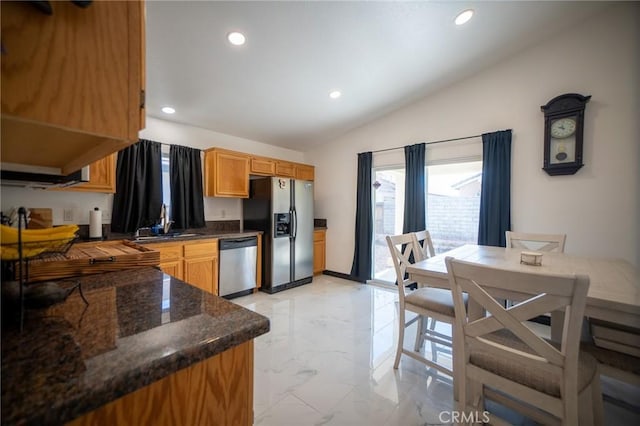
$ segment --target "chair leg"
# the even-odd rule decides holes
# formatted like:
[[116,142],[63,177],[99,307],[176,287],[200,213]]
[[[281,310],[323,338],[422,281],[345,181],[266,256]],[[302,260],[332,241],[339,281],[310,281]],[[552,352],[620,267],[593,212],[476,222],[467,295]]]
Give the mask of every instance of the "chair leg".
[[[432,358],[434,362],[437,362],[437,353],[438,353],[437,349],[437,345],[432,339],[431,341],[431,346]],[[436,326],[437,322],[435,318],[431,318],[431,323],[429,329],[430,331],[434,331]]]
[[593,423],[597,426],[602,426],[604,423],[603,400],[601,385],[601,378],[599,368],[597,368],[596,374],[591,384],[591,390],[592,394],[591,398],[591,402],[593,409]]
[[429,318],[422,315],[418,321],[416,337],[414,348],[414,351],[419,352],[421,348],[424,341],[424,336],[425,322],[428,322]]
[[[593,394],[592,390],[593,384],[590,384],[578,397],[579,407],[581,407],[578,412],[579,422],[579,426],[594,426],[595,424],[592,411],[588,410],[588,408],[593,402]],[[570,425],[572,423],[565,422],[564,424]]]
[[394,369],[398,369],[399,364],[404,342],[405,322],[405,312],[402,306],[400,306],[398,319],[399,323],[398,342],[395,360],[394,363]]

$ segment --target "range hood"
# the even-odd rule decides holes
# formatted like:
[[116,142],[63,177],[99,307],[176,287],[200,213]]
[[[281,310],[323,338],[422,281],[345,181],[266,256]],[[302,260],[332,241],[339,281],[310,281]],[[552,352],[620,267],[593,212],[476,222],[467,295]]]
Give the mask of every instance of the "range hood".
[[0,185],[6,186],[26,188],[43,189],[58,187],[67,187],[89,181],[90,174],[89,165],[69,175],[63,175],[58,168],[34,166],[11,163],[0,163]]

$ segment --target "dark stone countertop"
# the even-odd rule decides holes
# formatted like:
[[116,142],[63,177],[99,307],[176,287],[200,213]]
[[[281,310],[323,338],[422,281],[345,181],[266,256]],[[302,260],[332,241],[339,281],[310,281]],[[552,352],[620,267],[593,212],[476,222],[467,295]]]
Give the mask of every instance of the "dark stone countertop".
[[[263,233],[262,231],[246,230],[247,231],[232,230],[202,229],[187,230],[180,232],[187,236],[174,235],[176,236],[164,236],[160,235],[150,239],[143,238],[138,240],[131,234],[110,233],[101,239],[102,241],[121,240],[128,240],[140,244],[179,241],[189,241],[205,239],[213,239],[238,238],[243,237],[256,236]],[[91,242],[96,240],[81,235],[78,242]]]
[[[3,424],[62,424],[186,367],[206,359],[269,331],[269,320],[265,317],[164,274],[156,268],[149,267],[81,277],[82,289],[90,304],[86,308],[76,289],[65,302],[43,309],[26,309],[24,328],[21,334],[15,322],[15,315],[8,315],[10,310],[4,306],[2,326],[1,407]],[[60,281],[62,286],[69,286],[78,280]]]
[[199,232],[195,235],[179,236],[167,237],[159,236],[158,238],[148,239],[137,239],[129,237],[127,239],[137,244],[141,244],[180,241],[191,241],[205,239],[210,239],[214,238],[219,239],[229,239],[245,237],[256,236],[264,233],[261,231],[212,231],[208,233]]

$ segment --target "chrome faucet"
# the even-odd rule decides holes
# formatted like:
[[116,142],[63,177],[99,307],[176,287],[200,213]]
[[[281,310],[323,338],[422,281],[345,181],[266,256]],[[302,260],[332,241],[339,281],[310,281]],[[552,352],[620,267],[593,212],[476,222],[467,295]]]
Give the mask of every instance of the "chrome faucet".
[[168,233],[171,227],[171,226],[174,222],[170,220],[169,220],[167,212],[167,206],[163,203],[162,205],[160,219],[160,225],[164,234]]

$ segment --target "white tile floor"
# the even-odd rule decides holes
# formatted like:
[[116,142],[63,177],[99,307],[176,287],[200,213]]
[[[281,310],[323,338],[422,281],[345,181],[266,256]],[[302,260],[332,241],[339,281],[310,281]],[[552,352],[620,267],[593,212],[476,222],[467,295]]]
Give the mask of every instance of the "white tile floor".
[[[271,321],[271,331],[255,340],[255,363],[254,404],[255,424],[260,426],[315,425],[429,425],[446,423],[439,416],[442,411],[451,411],[453,398],[450,377],[429,372],[423,364],[404,356],[398,370],[393,369],[397,331],[396,292],[323,275],[315,278],[313,283],[271,295],[261,292],[234,300],[234,302],[267,316]],[[640,425],[640,414],[605,402],[606,425]],[[411,347],[416,333],[410,329],[404,347]],[[514,416],[514,423],[530,424],[524,420]]]

